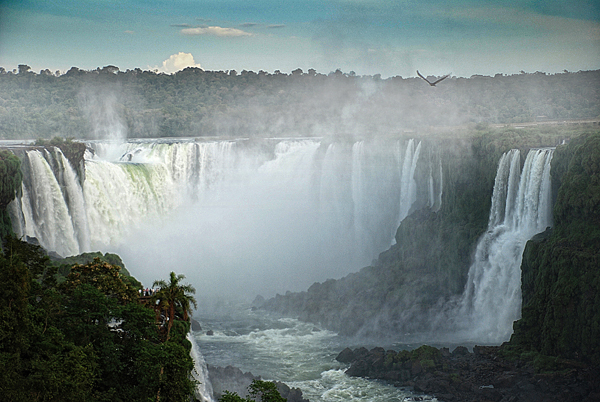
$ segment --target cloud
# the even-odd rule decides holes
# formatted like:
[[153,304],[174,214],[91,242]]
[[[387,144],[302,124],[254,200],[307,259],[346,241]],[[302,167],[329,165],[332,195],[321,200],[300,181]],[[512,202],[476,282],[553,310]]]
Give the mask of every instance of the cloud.
[[268,25],[267,28],[272,29],[276,29],[283,28],[286,26],[283,24],[271,24],[273,25]]
[[125,30],[124,33],[130,34],[134,34],[135,32],[131,30]]
[[201,68],[201,65],[196,63],[191,53],[178,52],[180,53],[171,55],[167,60],[163,61],[162,66],[159,70],[160,71],[170,74],[184,69],[188,67],[194,67]]
[[182,29],[181,33],[185,35],[189,35],[193,36],[198,35],[206,35],[222,37],[230,37],[251,36],[252,34],[239,29],[233,28],[229,28],[214,26],[210,26],[208,27],[203,27]]
[[178,24],[172,24],[169,26],[173,27],[186,28],[190,28],[191,26],[190,24],[184,23],[180,23]]
[[240,26],[245,28],[254,27],[259,25],[258,23],[248,22],[246,23],[244,23],[240,24]]

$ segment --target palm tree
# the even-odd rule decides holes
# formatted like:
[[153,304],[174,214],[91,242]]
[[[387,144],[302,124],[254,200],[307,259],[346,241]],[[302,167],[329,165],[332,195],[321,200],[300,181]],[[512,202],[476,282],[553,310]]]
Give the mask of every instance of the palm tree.
[[197,303],[195,299],[191,294],[195,294],[195,288],[188,284],[181,284],[181,281],[186,278],[183,274],[177,275],[171,271],[169,284],[163,280],[158,280],[153,283],[153,288],[158,288],[153,297],[154,303],[157,307],[158,311],[165,309],[167,313],[167,336],[166,340],[168,341],[170,337],[170,332],[177,312],[181,311],[183,320],[188,321],[189,317],[188,313],[191,309],[191,304],[197,309]]

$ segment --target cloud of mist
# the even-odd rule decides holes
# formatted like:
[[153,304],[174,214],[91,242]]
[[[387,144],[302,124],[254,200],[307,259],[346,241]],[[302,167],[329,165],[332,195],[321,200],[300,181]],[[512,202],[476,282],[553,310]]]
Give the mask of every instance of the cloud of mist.
[[114,86],[108,86],[90,85],[82,88],[78,94],[78,100],[79,106],[88,120],[92,128],[93,138],[114,141],[124,141],[127,137],[127,127],[123,121],[119,113],[119,104],[118,100],[121,95],[118,87]]
[[[240,144],[234,155],[221,155],[217,161],[208,156],[206,170],[213,162],[215,170],[203,172],[208,187],[199,186],[197,199],[184,202],[172,213],[144,223],[113,250],[122,257],[130,272],[147,285],[171,271],[182,272],[197,289],[201,297],[251,300],[258,294],[268,297],[280,292],[304,290],[316,281],[340,277],[369,264],[375,256],[389,246],[396,221],[399,180],[395,147],[381,144],[368,144],[360,154],[354,150],[359,144],[339,142],[334,144],[313,140],[260,140],[255,146]],[[363,157],[360,165],[352,159],[359,156]],[[179,146],[177,155],[187,151]],[[190,186],[190,178],[184,183]]]

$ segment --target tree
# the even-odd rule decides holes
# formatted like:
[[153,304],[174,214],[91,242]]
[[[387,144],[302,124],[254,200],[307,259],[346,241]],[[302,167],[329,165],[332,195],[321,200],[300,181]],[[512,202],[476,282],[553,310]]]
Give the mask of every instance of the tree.
[[[190,355],[191,344],[180,330],[169,342],[164,343],[156,329],[154,311],[138,301],[139,282],[128,275],[126,269],[96,258],[84,264],[72,264],[66,276],[58,273],[58,267],[67,264],[67,260],[52,262],[41,247],[23,242],[12,236],[6,236],[0,248],[0,281],[3,285],[0,297],[0,400],[20,402],[33,401],[150,401],[161,395],[168,402],[190,402],[196,383],[190,376],[194,363]],[[90,260],[93,255],[80,255],[69,260]],[[189,326],[178,320],[179,326],[187,332]],[[109,255],[110,259],[123,264],[117,256]],[[188,309],[192,301],[183,305]],[[176,284],[182,277],[175,277]]]
[[85,284],[90,285],[98,290],[102,296],[114,299],[120,304],[130,303],[137,300],[138,295],[137,284],[125,276],[120,273],[121,267],[107,263],[96,256],[91,263],[73,266],[63,285],[66,290],[71,290]]
[[153,283],[154,288],[158,287],[158,291],[153,295],[153,299],[159,311],[166,310],[167,330],[166,340],[169,340],[172,327],[175,319],[179,313],[184,321],[190,320],[188,314],[191,309],[191,304],[197,309],[197,303],[195,299],[191,294],[195,294],[195,290],[190,284],[180,284],[185,277],[183,274],[177,275],[171,271],[169,284],[163,280],[158,280]]
[[225,391],[223,396],[219,400],[219,402],[286,402],[286,399],[282,397],[278,391],[275,383],[270,381],[254,380],[248,387],[249,398],[242,398],[234,392]]
[[30,72],[31,68],[30,66],[22,64],[21,64],[19,65],[18,66],[18,74],[26,74],[26,73]]
[[[167,331],[165,343],[162,345],[164,350],[181,349],[181,345],[171,342],[171,331],[176,317],[185,321],[189,321],[188,313],[192,304],[197,308],[196,300],[190,295],[195,293],[195,289],[190,284],[180,284],[185,277],[183,274],[177,275],[171,271],[169,283],[163,280],[154,281],[153,288],[159,287],[152,299],[153,303],[157,311],[157,316],[164,311],[167,322]],[[170,390],[177,389],[181,389],[181,385],[173,387],[173,382],[170,378],[170,373],[173,359],[166,359],[166,364],[161,364],[159,379],[159,388],[156,397],[156,401],[159,402],[161,397],[161,391],[164,390],[163,394],[169,394]],[[167,396],[168,401],[178,399],[181,395],[175,396],[171,395],[171,397]],[[166,370],[167,378],[167,384],[163,384],[163,378]],[[183,366],[183,372],[187,372],[187,367]],[[175,372],[181,372],[181,369],[176,369]],[[189,330],[188,326],[185,332]],[[180,377],[176,375],[172,377]],[[189,357],[189,350],[187,354]]]

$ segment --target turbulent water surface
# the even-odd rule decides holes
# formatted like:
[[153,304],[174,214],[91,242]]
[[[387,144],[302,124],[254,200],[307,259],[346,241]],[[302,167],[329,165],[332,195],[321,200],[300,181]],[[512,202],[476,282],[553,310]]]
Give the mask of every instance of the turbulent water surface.
[[[283,381],[291,387],[301,388],[304,397],[313,402],[351,401],[392,402],[402,401],[406,396],[412,395],[409,390],[397,388],[384,382],[346,376],[344,372],[347,366],[336,361],[335,357],[347,346],[346,341],[332,332],[316,328],[313,324],[305,323],[289,318],[279,318],[271,316],[264,312],[241,308],[236,310],[230,310],[217,316],[203,315],[201,310],[196,317],[203,327],[203,331],[193,333],[199,348],[208,364],[224,367],[231,365],[267,380]],[[392,345],[393,349],[410,348],[412,345]],[[213,330],[214,336],[205,335],[207,330]]]

